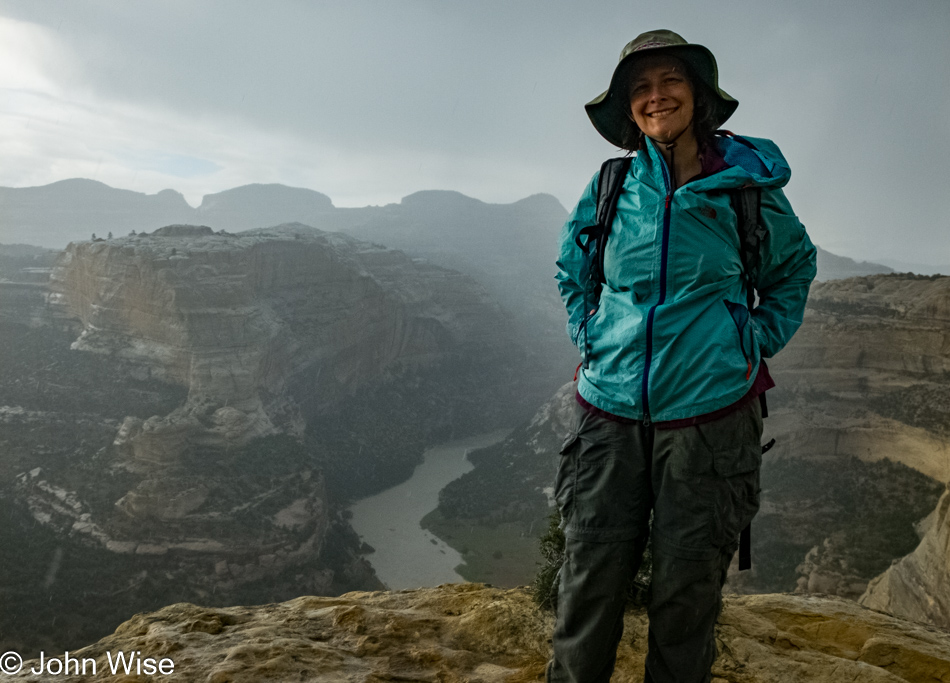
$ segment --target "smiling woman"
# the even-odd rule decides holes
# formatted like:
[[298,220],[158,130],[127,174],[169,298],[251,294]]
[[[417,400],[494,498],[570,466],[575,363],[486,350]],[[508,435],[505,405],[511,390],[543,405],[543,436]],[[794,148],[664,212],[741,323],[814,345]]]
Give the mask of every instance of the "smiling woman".
[[764,392],[775,385],[763,360],[780,351],[801,324],[809,284],[815,275],[815,250],[781,191],[791,174],[783,156],[771,141],[744,139],[717,129],[739,105],[719,87],[716,61],[709,50],[662,29],[642,34],[624,48],[608,90],[586,106],[592,123],[606,139],[634,154],[622,164],[607,162],[593,178],[562,230],[558,280],[569,318],[568,331],[580,351],[573,425],[563,445],[554,488],[565,536],[565,561],[561,569],[549,682],[608,682],[622,631],[625,588],[638,572],[648,537],[653,541],[646,683],[707,682],[716,653],[714,630],[721,607],[721,590],[741,533],[758,510]]

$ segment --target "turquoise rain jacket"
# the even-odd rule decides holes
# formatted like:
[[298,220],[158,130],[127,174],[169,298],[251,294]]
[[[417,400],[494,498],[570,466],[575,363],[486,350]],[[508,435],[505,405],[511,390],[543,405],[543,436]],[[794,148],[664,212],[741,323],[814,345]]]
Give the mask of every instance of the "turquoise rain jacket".
[[[775,144],[766,139],[744,138],[754,149],[726,136],[714,138],[729,168],[683,185],[672,193],[668,168],[651,141],[631,162],[604,253],[604,280],[599,300],[589,295],[586,326],[584,296],[588,270],[585,255],[574,242],[580,230],[595,223],[599,172],[592,179],[561,232],[557,280],[569,317],[567,330],[588,361],[578,379],[578,393],[592,405],[619,416],[648,421],[665,421],[701,415],[729,405],[748,393],[762,358],[770,358],[783,348],[801,324],[809,286],[816,274],[816,251],[782,191],[791,176],[788,164]],[[761,219],[769,234],[762,243],[757,306],[749,315],[736,219],[727,190],[752,185],[761,187]]]

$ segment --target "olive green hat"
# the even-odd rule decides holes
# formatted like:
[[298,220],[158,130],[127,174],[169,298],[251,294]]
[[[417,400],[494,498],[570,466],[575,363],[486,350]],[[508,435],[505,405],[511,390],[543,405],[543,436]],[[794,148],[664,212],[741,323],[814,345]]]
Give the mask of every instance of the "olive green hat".
[[734,112],[739,103],[718,86],[718,71],[715,58],[709,50],[701,45],[687,43],[680,35],[668,30],[656,30],[640,34],[623,48],[619,62],[613,73],[609,89],[587,104],[585,108],[595,128],[608,141],[621,148],[636,149],[640,132],[638,126],[630,119],[630,106],[623,88],[630,67],[637,57],[647,54],[666,54],[674,56],[686,62],[698,78],[710,88],[713,101],[713,116],[716,128],[720,127]]

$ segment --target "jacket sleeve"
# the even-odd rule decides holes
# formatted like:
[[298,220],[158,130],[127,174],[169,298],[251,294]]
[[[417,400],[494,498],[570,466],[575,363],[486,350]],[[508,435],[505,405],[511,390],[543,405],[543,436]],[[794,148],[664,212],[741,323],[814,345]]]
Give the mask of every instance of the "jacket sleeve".
[[779,352],[790,340],[801,324],[810,285],[816,275],[816,250],[781,189],[767,189],[762,192],[761,217],[768,232],[763,244],[759,277],[756,286],[759,296],[759,303],[752,313],[754,335],[763,357],[770,358]]
[[587,280],[587,266],[584,253],[578,248],[575,240],[579,231],[596,222],[596,202],[599,174],[599,170],[591,180],[561,231],[560,237],[559,256],[557,263],[558,271],[555,277],[558,282],[560,294],[568,313],[567,332],[575,346],[579,343],[579,335],[585,313],[584,308],[584,291]]

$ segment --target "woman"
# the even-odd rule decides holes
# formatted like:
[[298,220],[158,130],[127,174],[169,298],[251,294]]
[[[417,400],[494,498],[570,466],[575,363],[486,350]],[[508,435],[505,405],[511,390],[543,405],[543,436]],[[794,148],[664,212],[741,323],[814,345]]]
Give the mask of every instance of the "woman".
[[[592,287],[583,229],[595,223],[599,176],[595,174],[562,231],[558,283],[569,315],[568,330],[581,352],[574,427],[562,450],[555,490],[566,537],[566,559],[560,574],[558,609],[548,681],[594,683],[609,680],[621,634],[625,590],[637,571],[648,536],[652,536],[653,561],[645,683],[700,683],[708,681],[716,653],[714,629],[721,607],[721,591],[740,533],[758,510],[762,420],[760,394],[774,385],[762,360],[780,351],[801,324],[808,288],[815,275],[815,250],[782,192],[791,172],[777,147],[768,140],[739,138],[717,131],[739,104],[719,87],[714,55],[667,30],[643,33],[625,47],[607,91],[586,106],[594,126],[611,143],[636,153],[625,177],[603,253],[603,284]],[[765,228],[755,286],[760,302],[750,311],[733,199],[741,188],[760,188],[759,226]]]

